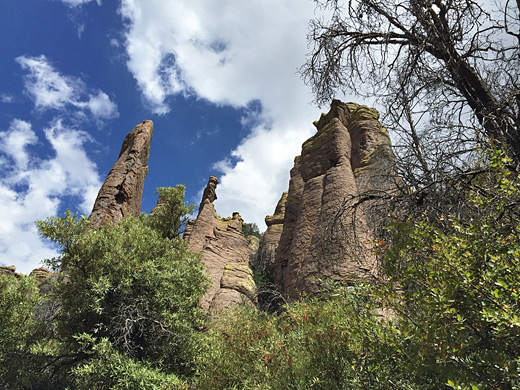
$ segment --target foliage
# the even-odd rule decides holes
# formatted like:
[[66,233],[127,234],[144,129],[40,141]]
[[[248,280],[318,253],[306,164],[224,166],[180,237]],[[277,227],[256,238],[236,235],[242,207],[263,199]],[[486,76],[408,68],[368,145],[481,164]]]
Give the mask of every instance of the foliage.
[[114,390],[181,390],[188,389],[187,385],[173,374],[168,374],[154,367],[145,361],[137,361],[114,348],[106,338],[98,341],[90,335],[82,334],[76,338],[87,347],[91,358],[84,361],[72,369],[73,388],[77,390],[107,389]]
[[288,305],[285,312],[278,316],[246,309],[236,311],[213,326],[205,342],[197,386],[201,389],[361,389],[418,389],[400,371],[399,363],[402,359],[409,360],[407,356],[401,356],[396,347],[400,342],[390,323],[376,314],[364,288],[360,287],[336,289],[319,299],[310,298],[301,302]]
[[[399,329],[409,341],[409,353],[415,356],[409,369],[429,378],[439,386],[449,383],[453,388],[470,389],[520,389],[520,227],[519,223],[520,203],[520,176],[506,167],[512,162],[499,151],[495,151],[491,157],[491,174],[493,178],[485,187],[471,195],[471,199],[480,211],[471,222],[464,224],[456,220],[450,220],[437,227],[421,221],[408,220],[395,223],[389,227],[392,233],[392,246],[387,250],[384,268],[389,280],[379,288],[380,298],[385,300],[399,317]],[[439,227],[447,224],[451,229],[447,231]]]
[[197,353],[197,328],[202,325],[203,316],[198,304],[207,283],[196,254],[188,252],[179,235],[179,228],[191,208],[182,202],[183,186],[173,189],[160,189],[160,206],[152,217],[143,214],[140,218],[127,218],[116,225],[110,224],[93,230],[84,216],[80,218],[68,211],[60,218],[52,217],[37,223],[41,235],[55,242],[61,250],[61,255],[46,262],[57,274],[45,287],[46,293],[39,293],[33,278],[0,276],[0,383],[7,389],[62,389],[67,387],[97,389],[181,389],[186,388],[177,376],[188,375],[192,372],[194,357]]
[[147,221],[147,225],[160,232],[163,237],[170,239],[180,238],[182,232],[188,220],[189,215],[193,213],[194,209],[194,205],[189,205],[183,200],[185,193],[185,188],[182,184],[175,187],[159,187],[156,191],[159,195],[157,206],[148,217]]
[[258,224],[254,223],[244,223],[242,229],[242,231],[245,237],[251,236],[255,236],[259,238],[260,239],[262,239],[263,235],[259,230]]
[[66,276],[66,282],[57,285],[53,296],[61,302],[61,309],[57,317],[57,330],[59,338],[75,346],[75,335],[84,333],[108,338],[115,348],[137,359],[147,358],[174,372],[181,373],[187,372],[192,354],[194,329],[202,318],[197,304],[204,291],[204,277],[196,256],[179,244],[173,249],[170,240],[163,238],[159,232],[147,226],[142,219],[128,218],[115,225],[107,225],[95,230],[88,229],[88,222],[83,218],[78,220],[68,212],[64,218],[50,218],[45,222],[38,223],[41,234],[62,245],[61,258],[52,260],[51,265]]
[[0,273],[0,384],[16,383],[27,384],[25,376],[25,370],[22,369],[22,363],[30,363],[23,358],[28,355],[31,348],[34,344],[34,336],[37,330],[37,325],[34,319],[33,309],[37,306],[41,299],[37,291],[36,285],[33,278],[18,278],[13,276]]

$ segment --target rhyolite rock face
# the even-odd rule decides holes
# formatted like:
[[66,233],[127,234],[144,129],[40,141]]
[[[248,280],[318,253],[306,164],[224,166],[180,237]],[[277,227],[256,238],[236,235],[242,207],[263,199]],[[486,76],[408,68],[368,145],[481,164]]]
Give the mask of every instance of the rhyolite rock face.
[[353,282],[377,273],[375,253],[376,239],[373,225],[379,205],[377,200],[363,202],[354,208],[355,200],[364,195],[388,193],[396,190],[396,176],[394,172],[394,159],[388,134],[378,121],[379,115],[376,110],[352,103],[343,103],[334,99],[329,113],[322,115],[319,121],[314,123],[319,131],[303,144],[301,156],[297,157],[291,173],[283,223],[283,228],[278,245],[274,267],[275,282],[280,291],[288,297],[293,299],[318,290],[321,280],[330,279]]
[[148,161],[151,141],[153,134],[153,121],[147,120],[138,124],[125,138],[118,158],[108,175],[99,192],[90,216],[91,226],[99,227],[110,221],[116,223],[128,216],[139,216],[141,209],[142,192],[146,175],[148,171]]
[[210,286],[201,301],[201,307],[206,310],[217,312],[240,303],[252,304],[255,300],[255,285],[252,272],[249,266],[250,252],[252,243],[243,236],[242,229],[243,221],[239,213],[233,213],[233,217],[225,218],[218,217],[213,202],[216,198],[216,187],[219,181],[215,176],[211,176],[204,191],[197,218],[188,223],[184,236],[188,249],[201,254],[201,261],[204,266],[206,276],[210,279]]
[[276,251],[278,247],[283,228],[288,192],[284,192],[278,202],[273,215],[266,216],[265,221],[267,228],[263,236],[260,253],[259,253],[255,262],[255,271],[265,276],[272,275],[273,273]]
[[13,265],[10,266],[0,266],[0,274],[5,275],[17,277],[21,277],[25,275],[16,272],[16,267]]

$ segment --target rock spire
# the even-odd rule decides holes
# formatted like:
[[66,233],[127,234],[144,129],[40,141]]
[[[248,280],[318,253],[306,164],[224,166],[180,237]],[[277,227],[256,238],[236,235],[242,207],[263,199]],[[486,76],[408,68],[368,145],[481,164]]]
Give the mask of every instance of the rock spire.
[[206,310],[217,312],[243,302],[250,304],[255,301],[255,286],[249,264],[249,254],[250,242],[244,236],[242,232],[243,220],[238,212],[233,213],[233,217],[221,218],[217,215],[213,202],[216,198],[216,187],[219,181],[215,176],[211,176],[204,191],[197,218],[189,222],[184,233],[184,239],[189,250],[201,253],[201,261],[204,266],[206,275],[210,280],[210,286],[201,302],[201,307]]
[[153,121],[147,120],[138,124],[125,138],[118,159],[110,171],[98,194],[90,217],[91,225],[95,227],[99,227],[110,221],[116,223],[128,216],[139,216],[141,209],[142,192],[146,175],[148,171],[148,161],[151,141],[153,134]]
[[334,279],[354,282],[359,279],[374,275],[377,271],[375,253],[374,219],[378,204],[365,202],[357,207],[349,207],[350,201],[370,192],[387,193],[397,189],[393,155],[387,130],[378,122],[379,115],[375,109],[351,103],[343,103],[335,99],[328,114],[323,114],[315,125],[318,131],[315,135],[303,143],[301,156],[296,157],[290,178],[282,231],[279,242],[274,265],[274,279],[280,291],[291,299],[318,290],[321,279]]

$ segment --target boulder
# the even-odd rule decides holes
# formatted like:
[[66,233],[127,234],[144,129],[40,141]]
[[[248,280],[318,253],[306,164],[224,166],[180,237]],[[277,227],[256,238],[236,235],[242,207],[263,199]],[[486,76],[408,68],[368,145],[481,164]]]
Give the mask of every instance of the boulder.
[[42,267],[32,270],[29,276],[33,276],[38,284],[40,284],[46,281],[54,275],[51,271],[46,268]]
[[25,275],[16,272],[16,267],[13,265],[9,266],[0,266],[0,274],[2,274],[17,277],[21,277]]

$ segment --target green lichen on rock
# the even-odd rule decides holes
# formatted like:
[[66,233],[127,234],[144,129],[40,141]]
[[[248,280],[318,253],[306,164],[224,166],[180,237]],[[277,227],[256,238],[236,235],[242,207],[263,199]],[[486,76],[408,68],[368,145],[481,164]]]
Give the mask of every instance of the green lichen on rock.
[[365,156],[361,161],[361,166],[355,169],[354,171],[354,175],[357,176],[365,171],[365,170],[373,168],[376,164],[374,160],[378,155],[382,153],[387,149],[387,145],[379,145],[378,147],[374,149],[371,153]]
[[390,140],[390,136],[388,131],[386,127],[382,126],[381,125],[380,132]]
[[353,123],[357,122],[361,120],[371,120],[369,119],[379,120],[379,112],[375,109],[364,105],[360,105],[355,103],[347,103],[347,106],[350,112],[350,122]]
[[231,217],[221,217],[217,215],[218,219],[220,222],[228,224],[232,222],[233,220],[233,218]]
[[247,263],[230,262],[226,264],[221,280],[221,288],[227,288],[235,290],[252,298],[256,290],[256,285],[253,278],[253,274]]
[[310,153],[312,151],[321,147],[321,140],[318,133],[314,136],[308,139],[303,143],[302,148],[302,155]]

